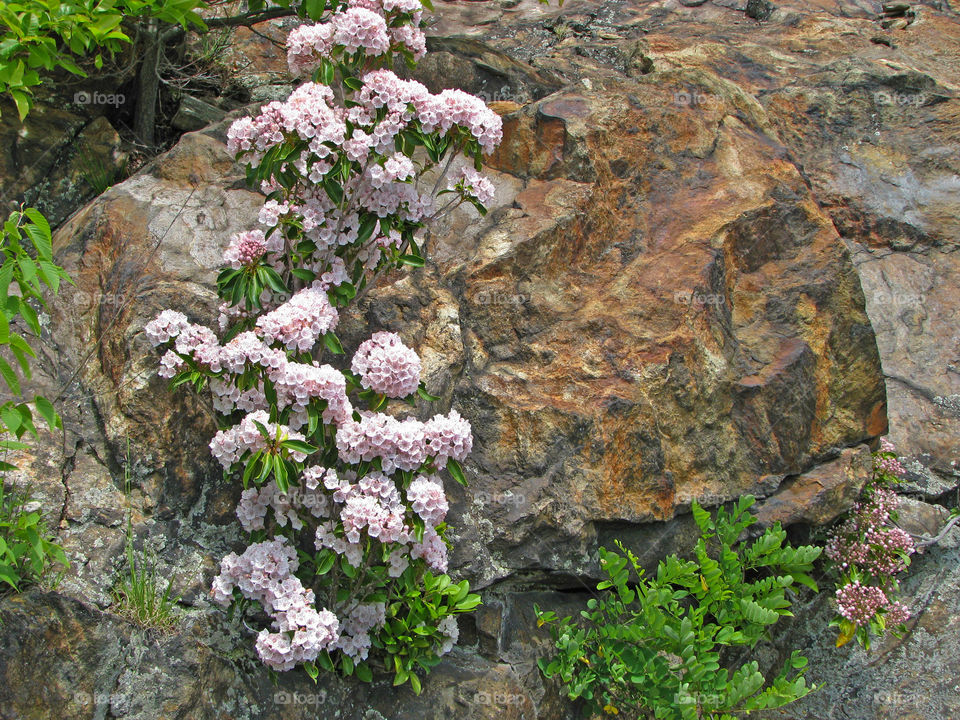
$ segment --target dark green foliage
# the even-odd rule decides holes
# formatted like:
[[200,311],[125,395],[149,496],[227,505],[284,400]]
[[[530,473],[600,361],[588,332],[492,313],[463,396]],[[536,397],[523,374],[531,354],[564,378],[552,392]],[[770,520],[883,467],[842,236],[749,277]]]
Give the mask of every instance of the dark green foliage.
[[782,706],[811,692],[802,673],[807,661],[796,652],[769,683],[753,660],[740,664],[736,647],[754,648],[781,616],[790,616],[791,599],[799,584],[818,589],[808,573],[822,549],[813,546],[793,547],[785,543],[786,533],[777,525],[747,544],[738,540],[755,519],[747,511],[755,500],[745,495],[730,512],[719,508],[715,519],[695,502],[692,510],[701,534],[690,561],[673,555],[660,562],[655,576],[648,576],[633,553],[617,543],[623,555],[600,548],[601,565],[608,578],[597,585],[600,595],[590,600],[580,622],[538,610],[538,625],[548,624],[559,654],[550,660],[539,660],[544,675],[559,678],[570,699],[584,699],[587,712],[678,720],[731,718],[748,711]]

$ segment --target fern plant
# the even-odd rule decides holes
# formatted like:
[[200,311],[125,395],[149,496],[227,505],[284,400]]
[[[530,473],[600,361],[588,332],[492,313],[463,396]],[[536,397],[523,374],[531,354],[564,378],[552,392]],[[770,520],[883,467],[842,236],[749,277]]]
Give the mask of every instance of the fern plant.
[[570,699],[583,699],[586,712],[675,720],[727,720],[753,710],[780,707],[811,692],[803,675],[807,660],[795,650],[778,674],[768,682],[756,661],[734,662],[736,648],[753,649],[781,617],[790,615],[791,599],[800,584],[818,591],[809,573],[821,549],[814,546],[791,547],[779,523],[748,544],[738,542],[745,530],[757,521],[748,511],[755,499],[744,495],[729,513],[721,507],[714,518],[694,501],[693,514],[701,533],[690,561],[672,555],[659,563],[655,576],[648,576],[636,556],[617,541],[621,554],[600,548],[601,567],[608,578],[597,585],[600,595],[590,600],[579,622],[537,609],[538,626],[548,625],[558,653],[551,659],[538,661],[545,677],[559,679]]

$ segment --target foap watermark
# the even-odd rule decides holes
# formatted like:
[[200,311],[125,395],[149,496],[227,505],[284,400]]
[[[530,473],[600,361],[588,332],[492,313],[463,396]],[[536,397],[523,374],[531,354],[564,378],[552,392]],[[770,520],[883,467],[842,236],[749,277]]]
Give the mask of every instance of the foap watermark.
[[124,104],[126,99],[124,94],[118,93],[105,93],[97,91],[79,91],[74,94],[73,100],[74,104],[81,105],[110,105],[117,107]]
[[509,505],[518,506],[525,505],[527,501],[526,496],[522,494],[508,490],[504,492],[498,492],[492,493],[484,491],[478,492],[474,499],[478,502],[484,505],[489,505],[493,504],[500,505]]
[[697,91],[689,92],[684,91],[673,93],[673,105],[683,107],[693,107],[691,108],[714,106],[722,104],[721,98],[711,94]]
[[883,106],[908,106],[919,107],[926,103],[926,95],[922,93],[902,93],[883,91],[878,91],[873,94],[875,104]]
[[695,291],[677,291],[674,295],[674,302],[678,304],[697,306],[715,305],[724,305],[725,299],[722,294],[710,293],[702,293]]
[[911,307],[924,304],[925,300],[925,296],[920,293],[901,292],[891,291],[887,292],[881,291],[870,296],[870,302],[879,307]]
[[97,305],[101,307],[111,305],[124,306],[131,303],[135,298],[135,293],[94,293],[83,290],[76,290],[70,297],[69,302],[76,306],[86,307]]
[[721,494],[706,490],[697,492],[683,491],[676,493],[675,498],[676,503],[680,505],[686,505],[691,504],[694,499],[702,506],[713,507],[727,502],[730,498]]
[[492,705],[501,706],[520,705],[524,703],[526,697],[522,694],[516,693],[508,693],[480,691],[474,694],[471,699],[473,703],[480,705]]
[[322,705],[326,703],[327,698],[327,694],[325,690],[320,690],[315,693],[310,693],[279,691],[274,693],[273,700],[276,705]]
[[919,692],[909,692],[905,693],[897,691],[885,690],[881,690],[873,693],[873,699],[875,704],[883,706],[890,706],[901,707],[908,704],[915,703],[923,698]]
[[73,700],[78,704],[82,706],[93,705],[98,706],[118,704],[124,697],[121,693],[92,693],[81,691],[73,693]]
[[529,296],[521,293],[509,293],[497,291],[481,290],[475,296],[477,303],[481,305],[521,305],[525,303],[529,300]]
[[493,91],[484,90],[474,94],[486,103],[499,102],[514,102],[521,105],[528,103],[531,99],[530,95],[525,92],[512,90],[510,86],[505,86]]

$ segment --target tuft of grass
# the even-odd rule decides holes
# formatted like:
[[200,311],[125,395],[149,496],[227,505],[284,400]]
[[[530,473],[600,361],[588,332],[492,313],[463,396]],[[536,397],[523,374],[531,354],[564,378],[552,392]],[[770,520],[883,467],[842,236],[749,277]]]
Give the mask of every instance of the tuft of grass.
[[128,530],[127,552],[127,572],[119,578],[114,594],[118,614],[144,627],[164,631],[170,631],[177,622],[179,614],[176,606],[181,596],[173,596],[173,576],[168,580],[165,588],[161,589],[163,583],[159,575],[156,558],[145,551],[134,551],[131,535]]
[[78,163],[81,176],[97,195],[103,194],[114,184],[125,176],[127,172],[127,164],[125,160],[120,167],[107,163],[103,158],[84,149],[78,157]]
[[125,493],[128,510],[126,537],[126,571],[119,576],[113,591],[117,614],[147,628],[162,631],[171,631],[180,617],[177,606],[181,596],[173,594],[174,576],[168,578],[165,588],[159,572],[156,555],[146,550],[135,550],[133,542],[132,515],[130,508],[129,441],[125,469]]

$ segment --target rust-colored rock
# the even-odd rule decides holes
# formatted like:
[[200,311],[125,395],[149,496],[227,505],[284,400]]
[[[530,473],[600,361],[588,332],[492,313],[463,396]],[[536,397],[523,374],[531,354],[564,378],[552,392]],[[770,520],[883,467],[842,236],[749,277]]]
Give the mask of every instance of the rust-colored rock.
[[754,512],[761,526],[771,526],[778,521],[783,527],[800,522],[813,525],[825,525],[850,509],[858,497],[862,488],[873,477],[873,460],[869,447],[861,445],[854,448],[844,450],[838,459],[820,465],[810,471],[785,480],[775,493],[758,503]]

